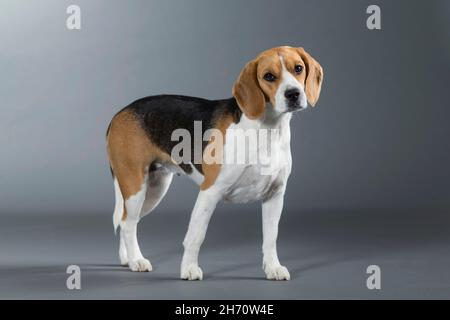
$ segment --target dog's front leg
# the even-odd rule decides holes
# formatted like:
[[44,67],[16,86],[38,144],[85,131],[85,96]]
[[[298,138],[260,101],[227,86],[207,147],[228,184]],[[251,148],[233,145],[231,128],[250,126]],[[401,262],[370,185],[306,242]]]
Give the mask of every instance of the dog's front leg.
[[276,280],[290,280],[290,275],[286,267],[282,266],[279,261],[277,253],[276,240],[277,240],[279,220],[282,212],[284,196],[284,192],[280,192],[263,202],[262,207],[263,229],[263,270],[265,271],[267,279]]
[[190,221],[187,233],[183,242],[184,250],[181,266],[181,278],[189,280],[202,280],[203,274],[201,269],[198,264],[198,257],[199,251],[205,237],[208,225],[211,217],[219,200],[218,195],[208,189],[208,190],[200,192],[191,215]]

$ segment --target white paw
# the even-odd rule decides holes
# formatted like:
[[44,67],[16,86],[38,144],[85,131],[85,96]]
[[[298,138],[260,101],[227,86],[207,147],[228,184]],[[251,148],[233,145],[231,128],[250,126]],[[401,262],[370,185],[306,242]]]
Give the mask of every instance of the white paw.
[[188,280],[202,280],[203,276],[203,273],[201,269],[198,265],[193,265],[193,264],[186,267],[182,267],[181,270],[181,276],[180,274],[181,279]]
[[266,266],[265,270],[264,270],[266,274],[266,278],[270,280],[290,280],[290,276],[289,272],[287,268],[281,265],[277,265],[279,266]]
[[139,272],[148,272],[152,271],[152,266],[149,260],[144,258],[140,258],[128,263],[129,267],[132,270],[130,271]]

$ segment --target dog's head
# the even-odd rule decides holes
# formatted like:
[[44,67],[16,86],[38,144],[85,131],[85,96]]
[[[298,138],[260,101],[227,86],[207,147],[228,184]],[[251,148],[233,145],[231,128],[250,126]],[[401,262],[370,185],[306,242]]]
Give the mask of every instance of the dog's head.
[[308,103],[313,107],[316,103],[320,94],[323,77],[323,70],[319,63],[313,58],[302,48],[296,48],[284,46],[273,48],[263,52],[253,60],[245,65],[233,87],[233,95],[244,114],[251,119],[257,119],[265,112],[266,102],[270,102],[271,107],[277,113],[283,113],[296,111],[306,108]]

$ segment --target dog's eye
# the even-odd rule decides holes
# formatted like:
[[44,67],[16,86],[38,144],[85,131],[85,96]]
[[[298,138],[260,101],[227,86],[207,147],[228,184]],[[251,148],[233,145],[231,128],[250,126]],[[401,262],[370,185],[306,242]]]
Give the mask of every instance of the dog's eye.
[[266,73],[263,77],[266,81],[271,82],[275,81],[276,77],[271,73]]
[[299,74],[300,73],[302,72],[303,68],[301,65],[296,65],[294,69],[295,73]]

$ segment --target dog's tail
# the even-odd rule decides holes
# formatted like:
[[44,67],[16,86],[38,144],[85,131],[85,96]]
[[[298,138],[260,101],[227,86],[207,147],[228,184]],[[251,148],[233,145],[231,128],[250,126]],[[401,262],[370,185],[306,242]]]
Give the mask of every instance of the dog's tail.
[[124,214],[124,201],[120,188],[117,178],[113,176],[114,180],[115,198],[115,207],[113,215],[113,220],[114,232],[116,232],[122,218]]

